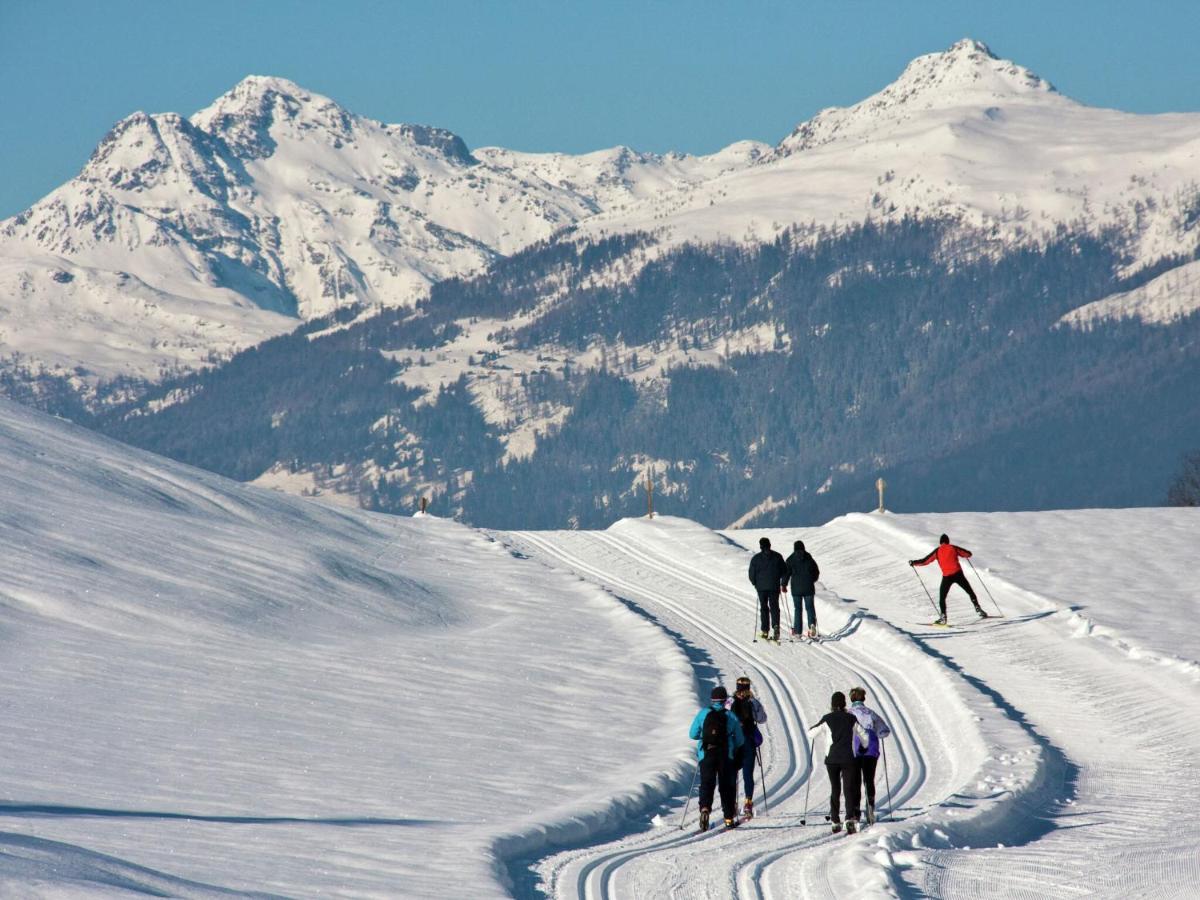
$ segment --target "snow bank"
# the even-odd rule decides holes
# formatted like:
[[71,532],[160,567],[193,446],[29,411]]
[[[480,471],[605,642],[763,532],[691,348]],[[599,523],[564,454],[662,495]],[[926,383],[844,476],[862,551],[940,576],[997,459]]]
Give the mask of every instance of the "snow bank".
[[295,896],[497,896],[505,892],[498,861],[540,840],[576,839],[656,794],[673,791],[689,747],[673,722],[691,713],[695,683],[684,656],[656,629],[594,586],[549,570],[473,530],[435,517],[399,519],[328,507],[237,484],[141,453],[21,408],[0,402],[0,538],[8,552],[0,579],[0,672],[8,688],[0,783],[0,893],[51,894],[143,890],[179,896],[258,891]]

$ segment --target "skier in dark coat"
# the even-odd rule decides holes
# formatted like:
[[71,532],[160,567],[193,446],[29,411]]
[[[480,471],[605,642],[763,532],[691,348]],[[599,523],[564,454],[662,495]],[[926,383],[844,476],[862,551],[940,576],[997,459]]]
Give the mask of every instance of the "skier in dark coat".
[[760,552],[752,557],[749,568],[749,579],[757,591],[759,600],[761,615],[761,637],[779,640],[780,618],[779,598],[782,587],[786,585],[788,576],[786,563],[782,555],[772,549],[768,538],[764,537],[759,540]]
[[[736,781],[744,737],[740,723],[735,715],[726,709],[728,693],[724,686],[719,685],[712,690],[710,704],[698,712],[689,729],[689,736],[698,742],[697,746],[700,783],[700,831],[707,831],[715,789],[719,791],[726,828],[733,828],[740,824],[736,816]],[[724,746],[705,748],[710,736],[705,734],[709,716],[714,713],[720,717],[712,724],[719,729],[718,742]]]
[[839,690],[831,696],[831,711],[809,729],[818,728],[822,723],[829,727],[831,735],[830,746],[825,758],[825,765],[831,782],[830,817],[833,833],[842,831],[842,822],[840,814],[839,793],[844,794],[846,809],[846,831],[852,834],[856,832],[860,813],[859,771],[855,759],[853,747],[854,728],[857,720],[854,715],[846,711],[846,696]]
[[970,598],[979,617],[986,618],[988,614],[981,607],[974,591],[964,574],[958,559],[972,557],[970,550],[951,544],[946,534],[941,534],[939,541],[939,545],[925,557],[919,560],[909,560],[909,566],[924,566],[936,559],[942,572],[942,578],[939,590],[939,602],[940,616],[936,624],[944,625],[947,621],[946,599],[950,587],[956,584],[963,588]]
[[803,541],[796,540],[794,544],[794,553],[787,558],[788,581],[784,586],[785,591],[789,583],[795,613],[792,634],[797,637],[804,632],[801,603],[808,616],[808,637],[816,639],[817,635],[817,625],[815,609],[815,587],[820,575],[819,566],[815,560],[806,550]]

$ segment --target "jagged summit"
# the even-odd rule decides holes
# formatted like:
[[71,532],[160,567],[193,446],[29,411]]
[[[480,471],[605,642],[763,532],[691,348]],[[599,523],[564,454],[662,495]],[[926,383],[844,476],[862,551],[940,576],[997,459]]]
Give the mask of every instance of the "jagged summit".
[[944,51],[923,55],[910,62],[896,80],[877,93],[850,107],[825,109],[808,121],[801,124],[779,144],[778,155],[785,155],[813,148],[857,133],[878,133],[881,123],[906,117],[918,111],[947,110],[963,107],[983,109],[1017,103],[1075,103],[1057,92],[1053,85],[1028,69],[1011,61],[997,57],[984,42],[965,37]]

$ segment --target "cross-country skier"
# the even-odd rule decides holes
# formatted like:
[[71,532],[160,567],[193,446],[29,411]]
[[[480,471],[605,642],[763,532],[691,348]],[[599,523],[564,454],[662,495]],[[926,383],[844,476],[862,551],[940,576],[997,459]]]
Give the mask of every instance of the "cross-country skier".
[[750,677],[742,676],[737,679],[734,696],[727,704],[727,708],[737,717],[741,725],[745,741],[741,749],[741,765],[744,801],[742,813],[743,820],[747,820],[753,817],[754,776],[758,747],[763,743],[763,737],[758,725],[767,722],[767,714],[760,701],[753,695]]
[[738,769],[739,751],[745,742],[741,726],[736,716],[725,708],[729,693],[724,686],[719,685],[712,690],[710,704],[699,711],[691,725],[688,735],[699,743],[697,747],[700,778],[700,830],[707,832],[714,795],[714,789],[718,789],[726,828],[733,828],[740,824],[736,816],[736,780]]
[[857,725],[853,730],[853,748],[859,781],[865,794],[865,816],[868,824],[875,824],[875,774],[881,750],[881,740],[891,734],[890,728],[879,714],[865,706],[866,692],[863,687],[853,687],[850,692],[850,711],[857,721]]
[[831,711],[809,729],[814,729],[825,723],[829,728],[831,735],[830,746],[825,758],[825,765],[831,782],[830,819],[834,833],[842,831],[842,821],[840,816],[839,791],[844,794],[846,809],[846,831],[851,834],[855,833],[860,815],[860,801],[858,771],[853,752],[853,731],[858,718],[846,711],[846,696],[838,690],[831,696]]
[[939,590],[939,601],[940,617],[935,624],[945,625],[947,621],[946,598],[951,586],[956,584],[962,587],[970,598],[979,617],[986,618],[987,614],[982,608],[958,561],[959,558],[970,558],[973,554],[964,548],[951,544],[947,535],[943,533],[939,539],[939,545],[925,557],[919,560],[909,560],[909,566],[924,566],[936,559],[943,575]]
[[758,593],[761,615],[761,637],[779,640],[780,618],[779,598],[782,587],[786,585],[788,576],[787,565],[782,555],[772,549],[768,538],[764,537],[759,540],[760,552],[752,557],[749,568],[749,579]]
[[817,626],[815,608],[815,586],[820,574],[819,566],[813,557],[807,552],[803,541],[796,540],[794,544],[794,553],[787,558],[788,581],[784,585],[785,591],[790,581],[791,595],[795,613],[794,618],[793,636],[799,636],[804,632],[801,606],[802,602],[808,617],[808,637],[816,639],[817,635]]

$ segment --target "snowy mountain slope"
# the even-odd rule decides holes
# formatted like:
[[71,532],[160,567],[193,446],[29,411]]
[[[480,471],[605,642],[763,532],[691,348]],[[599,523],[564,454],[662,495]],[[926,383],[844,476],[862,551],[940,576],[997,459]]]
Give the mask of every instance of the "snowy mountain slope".
[[[492,148],[473,154],[456,134],[428,126],[384,124],[352,114],[331,100],[280,78],[250,76],[195,116],[136,113],[117,124],[96,149],[81,174],[21,214],[0,224],[0,257],[6,261],[0,287],[17,319],[36,317],[49,295],[35,286],[80,268],[145,283],[152,290],[179,298],[124,362],[124,372],[153,378],[160,366],[196,366],[210,352],[254,344],[289,327],[287,318],[232,316],[213,309],[251,305],[290,317],[312,318],[351,302],[373,305],[410,305],[433,281],[481,270],[487,263],[610,206],[651,195],[661,188],[704,179],[755,158],[767,148],[748,141],[708,157],[638,154],[623,147],[580,156],[518,153]],[[51,302],[114,334],[109,344],[127,343],[140,332],[125,309],[115,308],[112,288],[81,278],[71,292],[49,293]],[[33,355],[44,351],[36,336],[15,321],[8,324],[4,347]],[[119,361],[76,347],[60,355],[107,376]]]
[[[79,176],[21,214],[0,224],[1,292],[16,315],[0,351],[43,354],[39,332],[18,323],[36,316],[48,297],[40,286],[78,267],[109,276],[80,282],[54,301],[121,345],[139,334],[102,281],[128,277],[198,308],[163,313],[152,337],[131,348],[125,371],[152,379],[161,368],[190,367],[231,347],[252,345],[288,327],[288,318],[216,315],[216,306],[252,305],[287,316],[318,317],[352,301],[370,306],[411,304],[434,281],[480,271],[492,260],[579,224],[583,239],[647,229],[675,241],[770,240],[793,224],[826,226],[911,216],[954,218],[1010,245],[1056,233],[1057,228],[1118,229],[1131,249],[1133,267],[1196,250],[1200,191],[1200,114],[1141,116],[1079,105],[1018,64],[998,59],[980,42],[965,39],[944,52],[919,57],[890,86],[850,108],[824,110],[774,147],[746,140],[707,156],[641,154],[624,147],[578,155],[470,148],[444,128],[376,123],[281,78],[250,76],[195,116],[136,113],[114,126]],[[75,348],[61,358],[108,376],[120,359]]]
[[827,226],[910,215],[945,216],[993,229],[997,237],[1010,243],[1051,234],[1062,224],[1093,229],[1109,226],[1124,230],[1138,265],[1197,248],[1196,211],[1200,202],[1200,114],[1138,115],[1088,107],[1056,92],[1046,81],[1014,63],[996,58],[982,42],[964,39],[943,52],[916,58],[892,85],[850,108],[825,110],[799,126],[775,150],[751,166],[650,199],[625,212],[600,214],[586,223],[586,232],[663,228],[673,241],[770,239],[793,223]]
[[[0,404],[0,536],[8,550],[0,582],[0,667],[7,690],[0,811],[0,892],[7,896],[226,895],[405,897],[504,895],[502,860],[510,853],[533,853],[547,841],[575,839],[654,806],[686,776],[687,745],[672,723],[690,713],[694,679],[681,652],[658,631],[594,588],[514,556],[477,532],[434,517],[399,520],[339,510],[239,485],[119,445],[5,402]],[[611,721],[614,698],[637,695],[644,703],[620,712],[623,728],[597,740],[596,717]]]
[[1147,324],[1169,325],[1176,320],[1200,310],[1200,262],[1191,262],[1176,267],[1135,289],[1098,300],[1070,312],[1062,317],[1061,323],[1079,329],[1086,330],[1100,322],[1116,320],[1136,319]]

